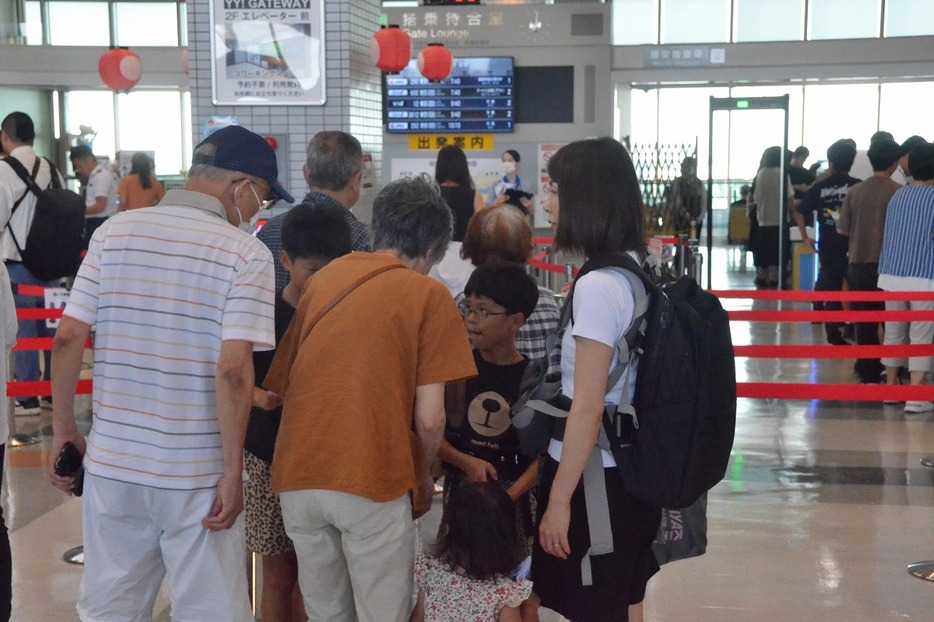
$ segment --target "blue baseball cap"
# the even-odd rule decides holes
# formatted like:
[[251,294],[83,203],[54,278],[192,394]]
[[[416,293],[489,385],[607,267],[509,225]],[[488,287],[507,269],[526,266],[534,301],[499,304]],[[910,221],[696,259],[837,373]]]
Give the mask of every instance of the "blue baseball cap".
[[195,155],[192,164],[208,164],[222,169],[241,172],[265,180],[278,197],[289,203],[294,203],[295,199],[286,191],[278,181],[278,169],[275,153],[265,139],[241,126],[231,125],[216,131],[199,143],[195,150],[205,144],[212,144],[216,147],[214,155]]

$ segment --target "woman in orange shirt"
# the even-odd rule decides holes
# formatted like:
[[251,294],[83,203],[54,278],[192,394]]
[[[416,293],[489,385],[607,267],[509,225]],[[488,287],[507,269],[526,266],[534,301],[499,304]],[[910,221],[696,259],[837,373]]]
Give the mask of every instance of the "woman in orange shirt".
[[153,174],[153,164],[147,153],[138,152],[133,155],[131,162],[131,171],[121,180],[117,190],[119,203],[118,211],[147,207],[157,204],[164,196],[163,187]]

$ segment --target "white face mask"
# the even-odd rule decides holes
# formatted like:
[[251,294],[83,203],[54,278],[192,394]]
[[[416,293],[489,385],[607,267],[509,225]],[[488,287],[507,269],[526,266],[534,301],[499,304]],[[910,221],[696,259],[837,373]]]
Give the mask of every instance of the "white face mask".
[[502,169],[505,174],[510,174],[515,173],[517,169],[515,162],[502,162]]

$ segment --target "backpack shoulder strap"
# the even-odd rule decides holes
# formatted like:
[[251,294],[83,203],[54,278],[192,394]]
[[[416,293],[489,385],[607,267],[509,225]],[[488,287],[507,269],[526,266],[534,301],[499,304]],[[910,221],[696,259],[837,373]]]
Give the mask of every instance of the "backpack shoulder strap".
[[38,173],[40,159],[36,157],[31,176],[26,170],[22,163],[11,155],[3,159],[11,168],[24,182],[26,187],[22,195],[16,201],[10,210],[11,217],[7,222],[5,226],[9,231],[18,253],[22,255],[24,247],[18,241],[11,225],[12,216],[28,194],[31,192],[37,196],[40,191],[34,180]]
[[40,158],[37,157],[33,169],[32,176],[26,169],[20,161],[12,157],[7,157],[2,159],[9,165],[25,184],[28,190],[32,192],[38,196],[42,191],[35,182],[35,177],[38,172]]
[[[43,157],[41,159],[46,161],[50,168],[50,179],[49,188],[61,189],[62,187],[61,178],[59,172],[53,162],[47,158]],[[38,167],[37,163],[33,176],[35,178]]]

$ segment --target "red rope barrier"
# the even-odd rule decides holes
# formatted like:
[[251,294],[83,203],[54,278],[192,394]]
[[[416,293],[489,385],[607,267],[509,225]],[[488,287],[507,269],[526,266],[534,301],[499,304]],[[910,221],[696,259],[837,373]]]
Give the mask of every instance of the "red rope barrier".
[[759,311],[741,310],[727,311],[730,321],[772,322],[776,323],[785,322],[889,322],[934,321],[934,311],[919,310],[915,311],[801,311],[763,310]]
[[[53,338],[19,338],[14,346],[13,351],[43,351],[52,349],[53,342]],[[85,348],[87,349],[91,348],[91,340],[89,337],[85,344]]]
[[708,290],[713,294],[722,299],[741,299],[808,302],[815,301],[872,301],[876,302],[885,301],[934,301],[934,292],[899,292],[877,291],[789,291],[767,290]]
[[[560,274],[564,274],[564,267],[554,264],[546,263],[532,259],[527,262],[529,266],[542,270],[546,271]],[[575,269],[575,274],[577,272]]]
[[756,358],[821,359],[844,359],[867,358],[900,358],[930,356],[934,356],[934,345],[926,344],[915,344],[913,345],[855,345],[839,346],[831,345],[811,346],[789,345],[756,345],[734,346],[735,357]]
[[16,315],[18,320],[37,320],[60,319],[63,313],[63,309],[27,308],[26,309],[16,308]]
[[[7,383],[6,393],[8,397],[30,397],[51,395],[51,382],[47,381],[32,381],[30,382],[13,382]],[[92,393],[92,379],[83,379],[78,382],[76,395],[87,394]]]
[[924,385],[918,386],[904,385],[819,384],[770,383],[737,383],[737,397],[758,399],[864,401],[882,401],[886,400],[909,401],[934,401],[934,385]]

